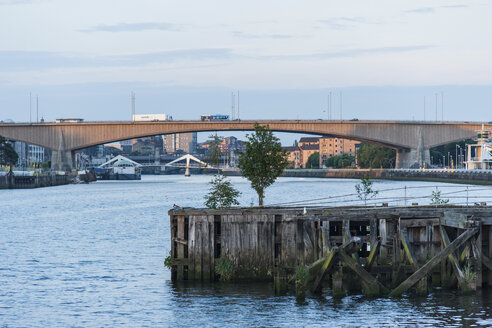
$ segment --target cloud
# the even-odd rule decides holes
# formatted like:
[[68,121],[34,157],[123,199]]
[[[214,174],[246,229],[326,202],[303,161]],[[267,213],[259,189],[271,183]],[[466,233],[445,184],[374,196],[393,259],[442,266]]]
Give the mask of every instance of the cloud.
[[334,17],[336,18],[332,18],[323,20],[319,20],[318,23],[320,23],[325,26],[327,26],[333,29],[340,30],[347,30],[355,28],[356,25],[363,24],[378,24],[380,23],[368,21],[366,18],[362,17]]
[[281,34],[251,34],[245,33],[238,31],[233,31],[232,34],[236,37],[248,39],[264,39],[268,38],[275,39],[287,39],[295,37],[293,35]]
[[71,67],[73,68],[90,67],[141,66],[152,64],[166,64],[186,60],[197,62],[213,59],[224,59],[231,58],[233,55],[230,49],[224,48],[208,48],[203,49],[195,49],[175,50],[160,52],[111,56],[95,57],[49,52],[13,51],[4,51],[0,52],[0,72],[15,71],[25,71],[40,70]]
[[433,13],[435,12],[435,8],[427,7],[421,7],[423,8],[418,8],[410,10],[404,11],[407,13],[415,13],[422,14]]
[[0,5],[14,5],[29,4],[35,2],[35,0],[0,0]]
[[99,25],[95,26],[85,29],[80,30],[80,32],[136,32],[150,30],[173,31],[177,31],[181,29],[181,27],[177,25],[169,23],[161,22],[147,22],[145,23],[124,23],[113,25]]
[[446,8],[450,9],[459,8],[467,8],[470,6],[466,5],[461,4],[457,5],[449,5],[441,6],[441,8]]
[[330,52],[325,52],[308,54],[292,55],[271,56],[267,56],[261,57],[264,59],[292,59],[296,60],[317,59],[326,59],[335,58],[352,57],[375,54],[394,53],[409,52],[414,51],[418,51],[430,49],[436,47],[429,45],[420,45],[416,46],[411,46],[389,47],[370,48],[350,49],[338,51]]

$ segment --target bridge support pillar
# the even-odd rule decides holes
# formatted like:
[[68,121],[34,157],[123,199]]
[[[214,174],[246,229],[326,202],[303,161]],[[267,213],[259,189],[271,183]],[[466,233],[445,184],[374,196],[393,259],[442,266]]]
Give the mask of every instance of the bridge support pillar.
[[430,149],[423,149],[420,151],[416,149],[398,149],[396,155],[396,168],[410,168],[414,169],[423,168],[425,162],[425,167],[430,168]]
[[71,171],[73,167],[73,158],[72,153],[71,151],[57,150],[53,150],[52,152],[51,165],[52,170],[61,171]]
[[73,155],[71,150],[66,150],[65,147],[64,137],[63,132],[60,132],[59,137],[59,146],[57,150],[52,150],[51,166],[52,170],[61,171],[71,171],[73,167]]

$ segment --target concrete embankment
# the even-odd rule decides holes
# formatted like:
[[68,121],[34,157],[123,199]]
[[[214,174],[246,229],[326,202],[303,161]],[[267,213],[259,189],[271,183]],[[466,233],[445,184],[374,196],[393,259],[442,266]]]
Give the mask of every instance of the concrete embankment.
[[[430,181],[456,183],[477,184],[492,184],[492,170],[406,170],[384,169],[361,169],[357,170],[345,169],[288,169],[283,172],[282,177],[301,177],[324,178],[348,178],[359,179],[364,177],[368,177],[374,179],[402,180],[421,181]],[[224,175],[231,176],[241,176],[240,171],[224,171]]]
[[60,185],[69,184],[72,180],[74,176],[64,175],[50,175],[28,176],[15,176],[11,177],[4,175],[0,177],[0,189],[13,189],[34,188]]

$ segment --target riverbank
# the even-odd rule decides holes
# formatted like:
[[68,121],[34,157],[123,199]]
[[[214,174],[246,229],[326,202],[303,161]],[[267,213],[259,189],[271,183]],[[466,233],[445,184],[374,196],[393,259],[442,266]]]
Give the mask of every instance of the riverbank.
[[45,187],[65,185],[72,183],[79,183],[84,182],[86,183],[96,181],[95,174],[92,172],[86,172],[84,173],[78,172],[73,174],[50,174],[50,173],[35,175],[16,175],[14,172],[13,176],[9,176],[8,174],[0,175],[0,189],[25,189]]
[[[355,170],[351,169],[287,169],[282,173],[281,177],[300,177],[323,178],[342,178],[359,179],[365,177],[373,179],[397,180],[404,181],[423,181],[453,183],[468,184],[492,185],[492,170],[428,170],[384,169],[359,169]],[[224,170],[223,174],[227,176],[241,176],[240,170]]]

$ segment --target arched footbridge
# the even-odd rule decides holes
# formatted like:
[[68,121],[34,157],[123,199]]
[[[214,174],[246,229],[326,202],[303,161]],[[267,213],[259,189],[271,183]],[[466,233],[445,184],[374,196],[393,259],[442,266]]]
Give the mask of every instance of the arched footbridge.
[[185,121],[132,122],[124,121],[99,122],[56,123],[52,122],[38,123],[0,123],[0,134],[8,139],[38,145],[53,150],[52,165],[54,169],[70,169],[73,161],[73,151],[91,146],[123,140],[149,136],[188,132],[221,131],[247,131],[254,130],[255,123],[262,125],[268,125],[272,131],[308,134],[345,138],[383,145],[397,150],[397,160],[396,167],[401,168],[408,168],[430,161],[429,148],[453,142],[475,137],[481,128],[492,129],[492,123],[472,122],[430,122],[408,121],[364,121],[298,120],[252,120],[248,121],[227,121],[219,122]]

